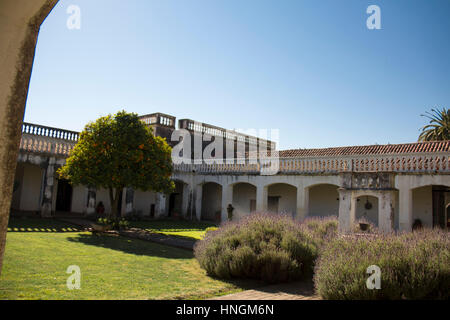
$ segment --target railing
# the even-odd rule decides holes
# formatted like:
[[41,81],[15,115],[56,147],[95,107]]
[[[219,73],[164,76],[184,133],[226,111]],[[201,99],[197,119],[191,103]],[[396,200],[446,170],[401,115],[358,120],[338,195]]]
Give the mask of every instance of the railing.
[[40,136],[71,141],[77,142],[79,137],[79,132],[70,131],[62,129],[38,125],[27,123],[23,123],[22,130],[22,134],[28,134],[36,136]]
[[[431,173],[435,172],[444,173],[450,173],[450,153],[413,153],[409,154],[399,154],[356,156],[324,157],[280,158],[278,164],[279,166],[276,171],[279,174],[335,174],[343,172],[387,172],[410,173]],[[228,164],[224,161],[213,164],[174,164],[175,171],[184,172],[195,172],[201,174],[258,174],[264,171],[264,162],[267,166],[267,160],[260,161],[238,160],[234,163]]]
[[70,150],[72,150],[78,140],[79,136],[78,132],[71,131],[55,128],[32,124],[28,123],[24,123],[22,129],[22,138],[20,144],[20,150],[22,151],[34,153],[42,153],[65,157],[69,155]]
[[[277,174],[335,174],[343,172],[387,172],[410,173],[450,173],[450,152],[430,152],[428,153],[409,153],[378,155],[362,155],[327,157],[315,157],[281,158],[277,160],[272,160],[272,166]],[[22,132],[22,139],[20,145],[21,150],[27,152],[52,154],[58,156],[67,157],[77,142],[79,134],[75,132],[32,124],[24,123]],[[218,163],[209,164],[204,162],[199,164],[174,164],[174,171],[179,172],[194,172],[200,174],[260,174],[274,171],[267,169],[270,159],[234,159],[232,164],[224,160]]]
[[32,153],[42,153],[54,155],[59,156],[67,157],[75,145],[75,141],[63,140],[57,140],[57,139],[40,136],[35,136],[28,134],[22,134],[22,137],[19,150]]

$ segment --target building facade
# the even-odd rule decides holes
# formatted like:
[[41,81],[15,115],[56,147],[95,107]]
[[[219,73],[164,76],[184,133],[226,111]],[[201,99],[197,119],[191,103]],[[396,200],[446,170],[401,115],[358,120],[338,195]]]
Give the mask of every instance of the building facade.
[[[227,207],[232,204],[234,217],[239,218],[254,212],[272,212],[289,214],[298,219],[314,216],[338,216],[340,231],[349,232],[357,219],[365,218],[387,232],[393,230],[410,231],[417,220],[424,226],[447,228],[449,217],[447,212],[450,202],[450,141],[410,143],[406,144],[287,150],[277,152],[275,143],[214,126],[198,123],[189,119],[181,119],[178,124],[178,130],[183,129],[194,139],[197,135],[202,142],[201,151],[209,146],[205,141],[214,141],[219,138],[224,140],[223,155],[230,154],[234,157],[223,160],[218,158],[213,163],[190,161],[174,164],[173,178],[177,189],[169,195],[130,189],[123,190],[121,205],[122,214],[134,213],[151,218],[183,216],[188,219],[223,221],[227,220]],[[111,211],[107,191],[72,185],[56,176],[56,170],[63,165],[78,138],[78,132],[24,123],[13,196],[12,210],[37,214],[46,217],[63,214],[92,214],[100,201],[104,204],[106,212]],[[175,130],[176,118],[159,112],[141,117],[144,122],[152,128],[155,135],[164,136],[173,147],[176,143],[170,139]],[[268,163],[276,165],[269,175],[264,170]],[[262,149],[269,157],[276,153],[277,157],[270,158],[258,157]],[[193,144],[190,155],[183,158],[195,159]],[[209,135],[208,139],[202,139],[204,135]]]

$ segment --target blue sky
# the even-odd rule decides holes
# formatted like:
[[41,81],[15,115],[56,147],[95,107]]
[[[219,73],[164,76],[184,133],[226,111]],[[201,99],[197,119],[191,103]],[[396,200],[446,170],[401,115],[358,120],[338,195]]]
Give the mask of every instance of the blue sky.
[[[163,112],[182,118],[188,118],[232,129],[280,129],[280,149],[414,142],[426,120],[421,114],[435,106],[450,107],[450,0],[415,1],[383,0],[296,0],[290,1],[238,0],[61,0],[41,26],[28,98],[25,121],[80,131],[87,122],[122,109],[140,114]],[[368,30],[366,8],[373,3],[381,8],[381,30]],[[81,30],[70,30],[65,26],[69,15],[66,10],[72,4],[81,8]]]

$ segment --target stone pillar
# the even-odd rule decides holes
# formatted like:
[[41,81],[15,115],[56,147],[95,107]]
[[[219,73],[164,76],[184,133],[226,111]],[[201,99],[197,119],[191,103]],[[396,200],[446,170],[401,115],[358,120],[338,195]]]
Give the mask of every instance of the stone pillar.
[[399,230],[408,232],[412,231],[413,217],[413,198],[412,196],[413,190],[405,187],[406,188],[400,188],[399,193]]
[[43,189],[43,196],[41,210],[41,216],[47,218],[52,216],[52,208],[54,183],[55,163],[56,161],[54,157],[50,157],[47,168],[45,170]]
[[355,218],[356,202],[356,197],[351,196],[353,191],[342,188],[338,188],[339,196],[339,233],[349,233],[354,223]]
[[203,186],[204,185],[200,184],[195,187],[195,213],[197,221],[201,221],[202,205],[203,187]]
[[381,191],[379,199],[379,212],[378,223],[380,231],[387,233],[392,232],[394,228],[394,221],[395,199],[395,191]]
[[302,186],[298,186],[297,189],[297,208],[296,219],[300,220],[304,220],[308,215],[310,213],[308,212],[309,208],[309,188],[305,188]]
[[166,195],[162,193],[158,193],[156,194],[155,213],[155,217],[158,218],[163,217],[167,215],[166,200]]
[[260,186],[257,187],[256,202],[256,211],[259,212],[266,212],[268,208],[268,187]]
[[91,215],[96,213],[96,188],[94,187],[88,187],[87,190],[87,200],[86,207],[85,211],[86,215]]
[[181,204],[181,213],[180,211],[181,216],[185,217],[186,218],[190,218],[191,216],[191,211],[189,210],[190,204],[190,202],[192,198],[192,189],[189,184],[185,183],[184,182],[183,186]]
[[233,203],[233,186],[231,185],[222,185],[222,202],[221,217],[221,221],[224,222],[228,221],[228,214],[227,209],[228,205]]
[[125,215],[129,215],[133,213],[134,207],[134,191],[132,188],[128,187],[127,189],[126,187],[125,202]]

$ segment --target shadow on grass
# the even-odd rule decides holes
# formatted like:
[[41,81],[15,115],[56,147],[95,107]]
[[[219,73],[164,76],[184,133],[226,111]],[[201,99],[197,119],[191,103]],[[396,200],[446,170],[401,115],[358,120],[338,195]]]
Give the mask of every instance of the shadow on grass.
[[152,256],[171,259],[191,259],[194,257],[192,252],[186,250],[163,245],[137,239],[132,239],[114,235],[101,234],[78,234],[77,236],[66,238],[70,241],[83,244],[120,251],[129,254],[148,256]]
[[[283,294],[295,295],[299,295],[307,297],[316,297],[316,295],[313,281],[311,277],[306,277],[300,280],[296,280],[287,282],[277,283],[268,283],[261,280],[253,279],[243,279],[239,278],[229,279],[223,279],[213,276],[209,275],[211,278],[225,282],[231,284],[236,287],[242,289],[243,291],[250,290],[254,290],[270,294],[278,295]],[[220,293],[217,297],[221,297]],[[225,295],[228,293],[224,293]]]
[[315,296],[315,290],[313,281],[311,277],[309,277],[299,281],[269,285],[259,288],[258,290],[266,293],[270,293],[275,294],[280,293],[296,295],[311,296]]
[[29,232],[52,233],[79,232],[84,230],[80,228],[73,225],[52,219],[26,218],[19,219],[11,217],[9,221],[7,232]]

